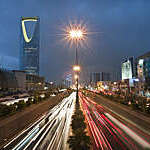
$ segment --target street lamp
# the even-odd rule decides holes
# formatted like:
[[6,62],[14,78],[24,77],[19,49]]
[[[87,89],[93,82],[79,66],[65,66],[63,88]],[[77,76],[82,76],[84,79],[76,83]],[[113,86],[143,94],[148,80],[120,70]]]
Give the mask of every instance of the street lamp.
[[76,93],[76,101],[78,101],[78,86],[79,78],[80,66],[78,64],[78,41],[83,39],[83,31],[79,29],[72,29],[71,31],[70,29],[69,36],[70,38],[75,41],[76,46],[76,50],[75,65],[74,64],[73,69],[75,72],[75,79],[77,84],[76,85],[77,92]]
[[75,72],[79,72],[80,70],[80,66],[79,65],[75,65],[74,67],[73,65],[73,69]]
[[74,29],[69,32],[71,38],[73,39],[77,39],[78,40],[83,38],[83,32],[82,31],[77,29]]

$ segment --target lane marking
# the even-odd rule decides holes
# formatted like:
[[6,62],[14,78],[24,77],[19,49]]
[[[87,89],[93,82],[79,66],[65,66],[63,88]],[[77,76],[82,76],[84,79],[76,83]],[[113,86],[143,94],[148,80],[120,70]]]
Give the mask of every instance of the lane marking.
[[124,130],[126,134],[127,134],[138,143],[143,147],[146,148],[150,148],[150,144],[147,142],[134,132],[119,121],[109,114],[107,113],[104,114],[115,123],[123,130]]
[[149,131],[144,129],[140,126],[136,124],[132,121],[126,118],[121,115],[120,115],[106,106],[102,106],[113,113],[118,116],[122,119],[129,123],[133,125],[142,131],[150,136],[150,132]]
[[41,118],[39,119],[26,129],[24,130],[14,138],[8,143],[2,148],[5,148],[11,144],[13,142],[24,133],[29,130],[31,129],[29,128],[31,128],[43,119],[45,115],[41,116],[43,117],[39,117]]

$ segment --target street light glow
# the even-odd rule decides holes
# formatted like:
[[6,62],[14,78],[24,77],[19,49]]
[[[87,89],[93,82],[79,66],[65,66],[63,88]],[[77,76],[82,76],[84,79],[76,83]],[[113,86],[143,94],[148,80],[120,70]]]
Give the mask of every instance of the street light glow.
[[75,75],[74,78],[77,79],[79,78],[78,75]]
[[83,36],[83,32],[80,30],[71,30],[69,33],[70,37],[73,39],[81,39]]
[[80,66],[76,65],[74,67],[73,65],[73,70],[77,72],[81,71],[80,70]]
[[74,45],[76,45],[77,43],[78,47],[83,47],[88,44],[87,41],[88,38],[87,37],[88,32],[87,31],[87,25],[85,24],[81,21],[78,23],[77,24],[75,20],[74,22],[71,22],[63,28],[62,29],[64,33],[60,35],[63,35],[64,36],[63,40],[67,41],[67,42],[71,49]]

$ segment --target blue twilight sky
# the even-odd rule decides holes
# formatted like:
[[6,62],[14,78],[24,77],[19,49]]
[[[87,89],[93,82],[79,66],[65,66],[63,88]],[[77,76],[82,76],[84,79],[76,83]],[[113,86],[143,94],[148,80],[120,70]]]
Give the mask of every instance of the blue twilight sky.
[[150,49],[150,0],[0,0],[0,63],[3,67],[14,68],[18,68],[19,49],[20,21],[21,16],[29,17],[32,16],[40,16],[40,32],[41,36],[40,51],[40,74],[51,80],[58,79],[71,69],[71,66],[74,62],[74,48],[69,48],[68,44],[64,41],[62,36],[58,36],[59,33],[62,33],[62,29],[71,21],[75,20],[79,22],[83,21],[89,31],[97,34],[88,35],[88,44],[80,49],[80,62],[84,71],[90,72],[91,71],[106,71],[110,72],[119,70],[120,64],[123,57],[130,56],[137,56],[149,51]]

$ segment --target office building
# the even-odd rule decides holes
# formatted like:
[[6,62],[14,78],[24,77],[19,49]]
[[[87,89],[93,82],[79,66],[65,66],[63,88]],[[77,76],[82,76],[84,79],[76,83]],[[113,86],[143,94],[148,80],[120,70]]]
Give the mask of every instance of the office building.
[[134,64],[133,60],[134,62],[133,57],[129,57],[131,58],[126,58],[122,63],[121,67],[122,75],[122,80],[129,79],[131,79],[135,76],[134,71]]
[[15,75],[12,71],[4,69],[0,69],[0,90],[8,90],[6,91],[11,90],[17,89],[18,85],[18,83]]
[[137,78],[141,81],[139,82],[144,82],[146,87],[149,87],[150,89],[150,52],[146,53],[145,54],[140,56],[137,58],[136,59],[136,72]]
[[11,71],[13,72],[16,78],[18,84],[17,89],[21,90],[19,91],[23,91],[38,90],[42,90],[44,89],[45,81],[44,77],[41,77],[37,75],[32,74],[28,74],[24,71],[16,70]]
[[21,27],[20,44],[20,69],[21,71],[25,71],[26,73],[31,74],[38,75],[39,73],[39,52],[40,44],[39,46],[40,38],[40,19],[37,17],[22,17],[21,20]]

